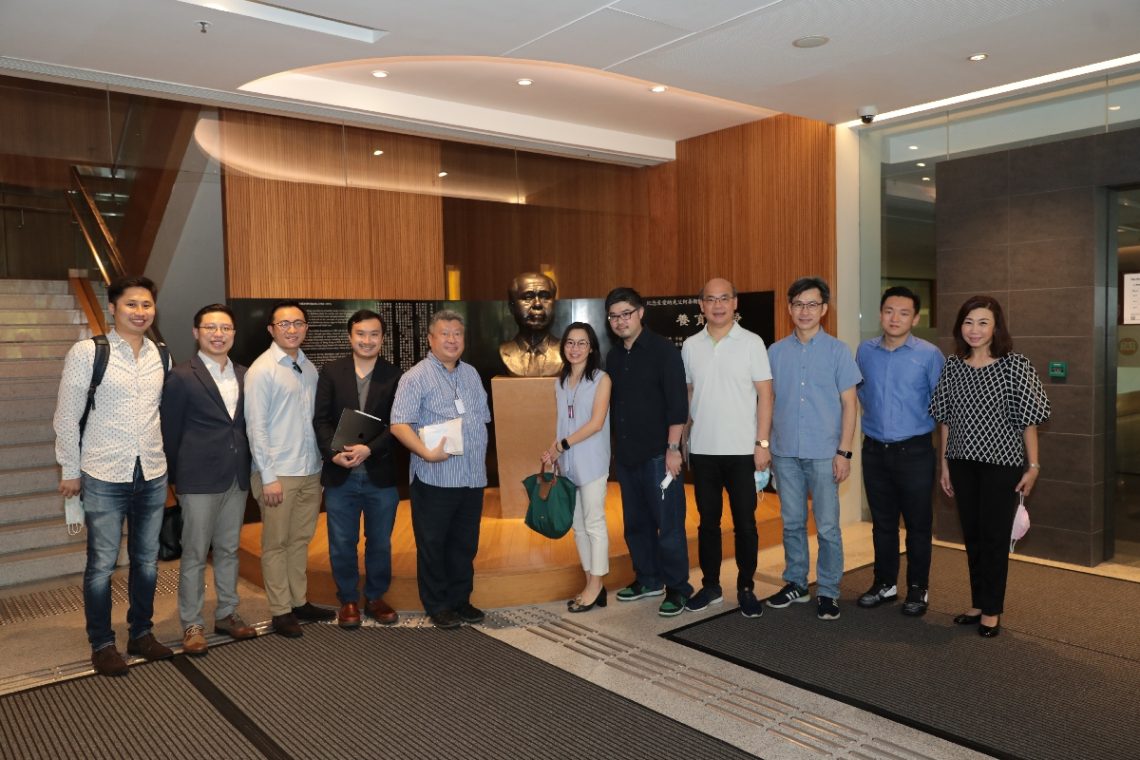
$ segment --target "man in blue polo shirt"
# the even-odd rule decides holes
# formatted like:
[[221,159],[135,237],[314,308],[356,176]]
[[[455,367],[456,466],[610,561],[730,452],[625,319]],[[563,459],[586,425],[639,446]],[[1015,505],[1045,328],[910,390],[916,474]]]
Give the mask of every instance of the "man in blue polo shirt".
[[935,422],[927,410],[945,362],[936,346],[911,334],[919,320],[920,298],[906,287],[891,287],[882,294],[880,309],[882,336],[864,341],[857,350],[856,361],[864,379],[856,391],[863,410],[863,477],[872,518],[875,557],[873,586],[857,600],[860,607],[871,608],[897,599],[897,578],[899,566],[899,514],[906,524],[907,574],[908,591],[901,612],[914,617],[926,613],[928,602],[928,579],[931,556],[932,494],[936,459],[931,437]]
[[847,346],[821,329],[820,321],[828,310],[830,289],[822,279],[809,277],[797,280],[788,288],[788,308],[794,324],[794,332],[769,348],[775,402],[773,415],[772,464],[780,497],[786,567],[783,576],[786,586],[765,601],[773,609],[810,601],[807,586],[810,557],[807,533],[808,495],[810,491],[818,541],[817,582],[817,615],[822,621],[839,618],[839,584],[844,568],[839,516],[838,484],[848,478],[857,407],[855,386],[862,378]]

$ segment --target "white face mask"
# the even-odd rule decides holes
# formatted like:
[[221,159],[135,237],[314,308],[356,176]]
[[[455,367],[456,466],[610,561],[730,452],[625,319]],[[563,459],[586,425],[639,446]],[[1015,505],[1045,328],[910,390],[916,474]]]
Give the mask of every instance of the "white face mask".
[[[766,469],[761,471],[756,471],[754,475],[756,488],[757,493],[763,491],[769,483],[771,478],[770,469]],[[772,487],[775,487],[774,482]]]
[[1024,503],[1024,494],[1019,494],[1019,504],[1012,527],[1010,546],[1010,553],[1014,552],[1016,542],[1026,534],[1030,527],[1030,519]]

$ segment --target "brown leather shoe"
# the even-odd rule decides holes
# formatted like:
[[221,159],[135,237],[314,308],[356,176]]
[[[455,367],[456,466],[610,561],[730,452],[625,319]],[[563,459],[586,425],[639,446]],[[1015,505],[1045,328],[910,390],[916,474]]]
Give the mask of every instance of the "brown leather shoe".
[[390,625],[396,623],[399,618],[398,614],[382,597],[368,602],[366,606],[367,614],[379,623],[386,625]]
[[255,638],[257,636],[257,632],[255,628],[249,625],[236,613],[232,613],[231,615],[215,620],[215,632],[221,634],[227,635],[234,639],[239,640]]
[[272,617],[272,624],[275,633],[290,638],[299,638],[303,636],[302,628],[296,617],[291,613],[287,613],[283,615],[276,615]]
[[129,640],[127,646],[127,654],[139,656],[149,661],[169,659],[173,657],[173,650],[157,641],[152,633],[148,633],[136,639]]
[[208,643],[204,634],[204,628],[199,625],[191,625],[185,629],[182,645],[183,653],[192,656],[201,656],[206,654],[208,650]]
[[115,646],[111,645],[93,652],[91,659],[93,667],[98,674],[111,677],[128,675],[128,666],[124,659]]
[[342,605],[337,614],[337,623],[339,627],[347,629],[358,628],[361,624],[361,615],[357,603],[353,602],[349,602]]

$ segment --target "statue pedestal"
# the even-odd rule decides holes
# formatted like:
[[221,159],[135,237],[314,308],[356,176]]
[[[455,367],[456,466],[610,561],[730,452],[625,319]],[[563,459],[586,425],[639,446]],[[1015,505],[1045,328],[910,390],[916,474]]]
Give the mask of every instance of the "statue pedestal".
[[495,422],[495,432],[500,490],[500,518],[524,518],[528,505],[528,496],[522,484],[524,478],[537,472],[541,466],[540,454],[553,442],[556,431],[556,416],[554,386],[556,377],[518,377],[496,376],[491,382]]

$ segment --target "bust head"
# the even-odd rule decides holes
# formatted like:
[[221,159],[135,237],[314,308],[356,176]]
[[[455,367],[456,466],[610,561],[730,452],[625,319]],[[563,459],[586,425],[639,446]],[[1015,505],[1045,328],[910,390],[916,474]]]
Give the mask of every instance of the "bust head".
[[530,272],[520,274],[513,279],[508,289],[508,296],[510,309],[522,335],[543,334],[548,332],[553,318],[557,287],[552,279],[541,273]]

